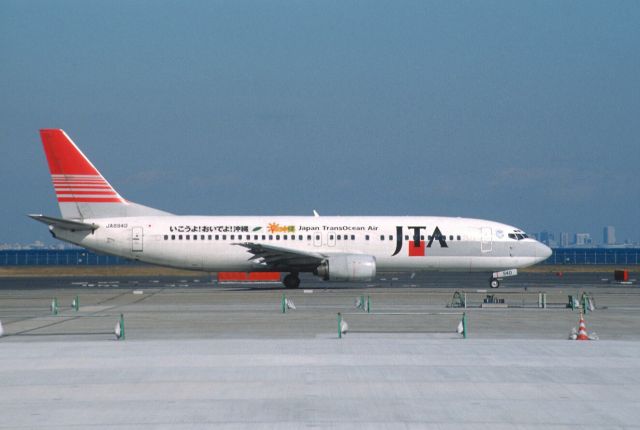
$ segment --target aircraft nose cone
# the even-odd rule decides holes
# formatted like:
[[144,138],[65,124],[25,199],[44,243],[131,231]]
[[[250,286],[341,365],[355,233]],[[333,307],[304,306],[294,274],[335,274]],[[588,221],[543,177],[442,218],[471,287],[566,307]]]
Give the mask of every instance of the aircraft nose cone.
[[536,253],[538,258],[539,256],[540,260],[540,261],[544,261],[552,255],[552,249],[549,247],[539,242],[538,243],[537,251]]

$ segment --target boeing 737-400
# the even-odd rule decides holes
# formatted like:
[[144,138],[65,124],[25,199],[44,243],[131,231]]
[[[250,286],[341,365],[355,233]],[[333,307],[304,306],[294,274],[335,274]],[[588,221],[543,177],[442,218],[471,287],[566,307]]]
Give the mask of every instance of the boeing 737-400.
[[297,288],[300,283],[299,273],[310,272],[327,281],[370,281],[380,272],[454,271],[490,273],[490,287],[499,287],[499,278],[517,273],[517,269],[533,265],[550,257],[551,250],[516,227],[492,221],[464,218],[420,216],[179,216],[128,201],[117,192],[78,148],[62,129],[43,129],[40,133],[61,213],[61,218],[41,215],[28,215],[47,225],[55,238],[99,252],[162,266],[211,272],[286,272],[283,282],[287,288]]

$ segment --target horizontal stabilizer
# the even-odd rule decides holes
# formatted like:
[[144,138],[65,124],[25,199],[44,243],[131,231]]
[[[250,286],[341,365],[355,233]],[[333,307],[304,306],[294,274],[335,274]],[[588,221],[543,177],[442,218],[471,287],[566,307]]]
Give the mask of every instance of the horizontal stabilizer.
[[84,231],[95,230],[99,228],[99,226],[95,224],[84,223],[82,222],[46,216],[39,214],[29,214],[28,216],[35,220],[43,223],[49,225],[59,228],[67,230],[78,231]]

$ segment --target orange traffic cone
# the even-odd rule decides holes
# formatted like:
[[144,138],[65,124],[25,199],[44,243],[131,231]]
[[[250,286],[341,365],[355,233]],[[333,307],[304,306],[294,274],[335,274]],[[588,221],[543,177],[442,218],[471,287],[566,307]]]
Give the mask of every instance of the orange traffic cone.
[[585,321],[584,320],[583,315],[584,314],[580,313],[579,327],[577,336],[576,340],[590,340],[586,331]]

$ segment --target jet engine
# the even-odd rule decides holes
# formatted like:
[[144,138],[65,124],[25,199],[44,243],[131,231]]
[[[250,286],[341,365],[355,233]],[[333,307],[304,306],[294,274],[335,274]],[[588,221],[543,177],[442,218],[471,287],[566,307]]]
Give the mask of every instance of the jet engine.
[[326,281],[370,281],[375,277],[376,271],[376,262],[375,257],[369,255],[349,254],[344,255],[339,255],[331,256],[325,260],[322,264],[317,267],[314,273],[322,278]]

